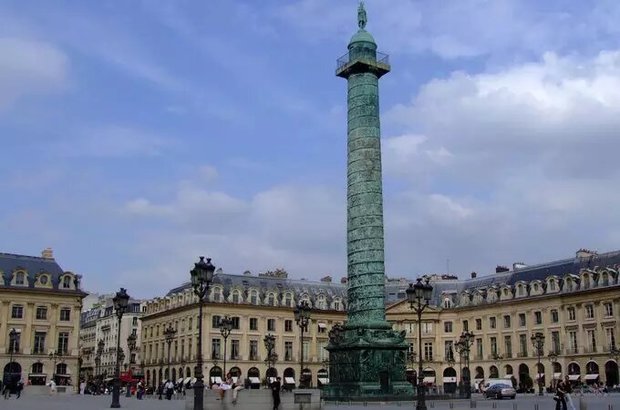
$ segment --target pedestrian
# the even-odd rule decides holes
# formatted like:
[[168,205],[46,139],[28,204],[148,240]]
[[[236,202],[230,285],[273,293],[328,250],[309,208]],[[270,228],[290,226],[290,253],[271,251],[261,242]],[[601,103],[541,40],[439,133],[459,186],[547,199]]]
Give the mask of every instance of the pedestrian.
[[271,383],[270,387],[271,389],[273,401],[273,410],[278,410],[279,407],[281,402],[280,396],[281,384],[281,377],[277,377],[275,381]]
[[[232,389],[232,403],[235,404],[237,403],[238,393],[239,391],[244,389],[244,386],[240,384],[237,384],[231,376],[230,382]],[[236,381],[239,381],[238,377]]]
[[168,379],[164,386],[166,398],[167,400],[171,400],[172,396],[174,392],[174,384],[169,380]]
[[52,379],[48,384],[50,390],[49,394],[51,395],[55,395],[56,393],[56,384],[54,380]]
[[572,398],[572,391],[573,393],[572,385],[571,381],[569,379],[568,375],[567,375],[562,383],[561,379],[558,384],[558,388],[561,384],[562,385],[564,393],[565,402],[570,406],[571,410],[576,410]]
[[24,383],[23,380],[20,379],[17,383],[16,388],[16,397],[18,400],[21,396],[21,393],[24,387]]
[[566,383],[562,382],[558,384],[555,395],[554,394],[553,398],[555,401],[555,410],[567,410],[565,394],[566,394]]
[[137,387],[136,398],[141,401],[144,393],[144,385],[142,380],[139,380]]

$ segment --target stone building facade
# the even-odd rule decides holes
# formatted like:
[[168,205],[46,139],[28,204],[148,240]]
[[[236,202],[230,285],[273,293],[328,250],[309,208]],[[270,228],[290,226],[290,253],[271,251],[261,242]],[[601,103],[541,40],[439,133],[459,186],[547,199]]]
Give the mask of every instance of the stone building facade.
[[[454,389],[462,374],[460,359],[452,347],[464,330],[473,331],[474,337],[469,356],[472,382],[490,378],[512,378],[517,386],[536,385],[539,374],[547,387],[553,380],[567,375],[576,382],[618,384],[617,345],[620,305],[620,251],[600,254],[581,249],[572,258],[531,266],[519,263],[510,268],[498,267],[495,273],[462,279],[446,275],[429,275],[433,290],[432,306],[424,312],[421,322],[425,381],[439,388]],[[204,375],[214,377],[223,371],[223,340],[216,323],[226,314],[235,319],[235,328],[227,339],[226,368],[244,377],[266,380],[268,367],[263,339],[267,333],[275,335],[278,360],[270,374],[291,377],[297,382],[300,369],[300,333],[293,316],[294,308],[302,299],[310,303],[312,323],[304,340],[304,367],[311,376],[313,385],[328,381],[326,345],[330,328],[346,319],[346,281],[334,282],[327,278],[320,282],[288,279],[285,275],[227,275],[220,271],[216,275],[204,309],[203,334]],[[196,356],[198,304],[189,283],[168,292],[167,296],[147,301],[143,324],[142,353],[145,363],[145,375],[151,384],[169,375],[173,378],[193,377]],[[410,309],[405,292],[411,279],[385,279],[386,316],[396,330],[404,330],[410,347],[410,372],[418,368],[417,318]],[[546,335],[540,367],[530,339],[536,331]],[[171,363],[168,371],[168,352],[162,329],[171,324],[177,331],[171,346]]]
[[[40,257],[0,253],[0,366],[3,370],[3,380],[20,377],[26,383],[33,385],[43,385],[54,377],[59,385],[70,384],[77,386],[79,371],[79,321],[82,299],[86,295],[80,288],[80,275],[62,269],[55,260],[51,249],[45,249]],[[11,341],[10,334],[14,329],[15,338]]]

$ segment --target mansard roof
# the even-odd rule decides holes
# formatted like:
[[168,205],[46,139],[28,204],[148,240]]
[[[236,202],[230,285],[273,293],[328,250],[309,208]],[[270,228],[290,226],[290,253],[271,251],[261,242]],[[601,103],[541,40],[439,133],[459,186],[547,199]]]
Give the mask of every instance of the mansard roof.
[[[7,287],[13,287],[11,286],[13,272],[18,271],[24,271],[27,277],[27,286],[18,286],[21,288],[35,288],[35,284],[38,274],[43,273],[50,275],[51,286],[53,290],[60,290],[70,292],[81,292],[79,289],[79,280],[80,276],[69,272],[65,272],[53,258],[48,258],[13,254],[0,252],[0,286]],[[75,289],[63,289],[59,286],[61,277],[69,273],[78,283]]]

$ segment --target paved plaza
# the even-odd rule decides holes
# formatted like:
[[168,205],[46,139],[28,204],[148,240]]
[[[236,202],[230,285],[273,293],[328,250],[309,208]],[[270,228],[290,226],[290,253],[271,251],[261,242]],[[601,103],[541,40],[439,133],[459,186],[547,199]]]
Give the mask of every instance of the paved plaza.
[[[26,394],[17,401],[14,396],[9,400],[0,399],[0,408],[5,409],[28,410],[64,410],[68,409],[101,410],[110,408],[111,396],[99,396],[59,395],[55,396],[35,395]],[[484,409],[529,410],[539,410],[554,409],[555,405],[551,396],[520,395],[516,400],[487,400],[479,396],[474,396],[471,400],[437,401],[427,401],[427,409],[467,409],[471,408]],[[159,409],[182,410],[191,407],[191,403],[184,400],[158,400],[154,397],[139,401],[134,398],[121,397],[121,407],[128,409]],[[606,397],[589,395],[575,398],[575,406],[577,410],[620,410],[620,394],[611,394]],[[362,403],[322,404],[321,409],[353,410],[373,408],[392,409],[415,408],[415,402],[397,402],[395,403]],[[205,401],[205,409],[223,409],[228,410],[239,409],[271,409],[270,402],[261,400],[249,402],[243,400],[241,391],[239,401],[235,406],[227,399],[223,402],[211,400]],[[295,409],[300,409],[300,404],[294,405],[291,394],[289,397],[283,396],[283,403],[282,410]],[[269,398],[269,391],[265,391],[265,396]]]

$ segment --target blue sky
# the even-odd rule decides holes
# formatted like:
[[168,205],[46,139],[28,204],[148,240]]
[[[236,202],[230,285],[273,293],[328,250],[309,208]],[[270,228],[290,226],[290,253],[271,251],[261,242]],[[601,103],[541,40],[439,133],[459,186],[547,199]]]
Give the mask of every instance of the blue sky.
[[[0,5],[0,183],[4,198],[0,201],[1,251],[34,255],[51,246],[62,267],[82,274],[88,290],[111,291],[123,285],[138,297],[158,295],[188,279],[188,272],[198,254],[211,256],[217,266],[230,273],[285,268],[293,278],[317,279],[328,274],[338,278],[346,275],[345,236],[346,82],[334,76],[335,64],[356,29],[356,0],[174,1],[3,1]],[[580,246],[605,251],[618,249],[620,218],[618,213],[620,97],[619,5],[614,1],[560,1],[460,0],[456,1],[368,0],[368,27],[384,52],[390,53],[393,71],[381,80],[386,238],[386,271],[392,277],[447,271],[463,275],[492,273],[496,264],[537,263],[571,256]]]

